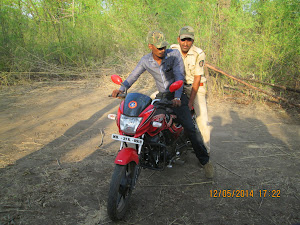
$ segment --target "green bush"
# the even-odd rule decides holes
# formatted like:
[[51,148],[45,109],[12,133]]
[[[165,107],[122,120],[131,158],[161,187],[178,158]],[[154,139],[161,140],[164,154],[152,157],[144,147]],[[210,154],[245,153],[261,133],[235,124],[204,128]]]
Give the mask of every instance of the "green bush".
[[186,25],[192,26],[196,31],[195,44],[206,51],[208,61],[235,75],[246,77],[251,75],[263,81],[277,83],[294,87],[299,85],[299,7],[298,0],[287,0],[283,5],[281,0],[248,1],[244,0],[209,0],[205,1],[193,0],[175,0],[166,2],[154,0],[107,0],[103,1],[87,0],[32,0],[28,1],[10,0],[3,0],[0,4],[0,64],[0,72],[11,72],[48,71],[57,68],[71,67],[81,69],[96,69],[100,67],[109,67],[123,64],[127,61],[137,62],[142,55],[148,53],[146,38],[147,34],[150,30],[159,29],[164,32],[170,44],[175,43],[180,28]]

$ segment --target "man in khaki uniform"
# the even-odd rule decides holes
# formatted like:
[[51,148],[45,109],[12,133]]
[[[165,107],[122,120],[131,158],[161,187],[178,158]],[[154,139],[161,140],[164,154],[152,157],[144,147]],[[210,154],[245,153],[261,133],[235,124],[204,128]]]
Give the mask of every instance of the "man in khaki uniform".
[[206,99],[206,79],[204,73],[205,54],[203,50],[193,45],[194,39],[194,29],[189,26],[185,26],[180,30],[178,38],[177,37],[178,44],[174,44],[169,48],[179,50],[183,59],[185,67],[185,81],[184,90],[189,98],[189,102],[188,104],[190,109],[194,108],[196,115],[196,122],[199,128],[205,145],[209,154],[210,150],[210,129],[208,119]]

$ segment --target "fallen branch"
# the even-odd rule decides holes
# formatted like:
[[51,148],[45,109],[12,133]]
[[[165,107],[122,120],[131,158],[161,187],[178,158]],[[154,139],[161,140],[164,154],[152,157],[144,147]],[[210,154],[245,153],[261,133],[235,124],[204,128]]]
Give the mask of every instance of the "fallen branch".
[[261,197],[261,201],[259,205],[258,209],[260,209],[263,202],[264,197]]
[[278,146],[274,144],[272,145],[277,148],[279,150],[285,154],[295,158],[300,158],[295,155],[296,154],[291,154],[283,150]]
[[40,145],[44,145],[39,143],[33,142],[22,142],[22,144],[31,144]]
[[262,84],[271,86],[282,89],[289,91],[300,93],[300,90],[298,89],[296,89],[292,88],[279,85],[269,83],[260,81],[258,80],[243,78],[239,78],[242,80],[246,80],[251,82],[260,83]]
[[15,209],[9,209],[11,210],[0,211],[0,213],[7,213],[16,211],[19,212],[36,212],[36,210],[29,210]]
[[179,219],[181,218],[177,218],[174,220],[169,224],[167,225],[172,225],[173,224]]
[[265,94],[274,98],[278,100],[280,100],[288,104],[293,106],[298,107],[300,108],[300,106],[299,104],[295,104],[288,101],[288,100],[281,97],[276,96],[268,92],[256,87],[245,82],[240,79],[237,78],[223,71],[215,66],[211,65],[207,63],[206,62],[206,66],[211,69],[224,75],[245,85],[248,87],[249,87]]
[[219,163],[217,163],[217,164],[230,172],[238,176],[238,177],[242,178],[242,176],[240,176],[240,175],[236,173],[224,166]]
[[[138,220],[137,223],[138,223],[143,220],[153,215],[153,213],[150,213],[150,214]],[[136,223],[135,222],[135,224],[136,224]]]
[[99,146],[97,147],[101,147],[103,143],[104,136],[105,134],[103,129],[100,130],[100,131],[102,139],[101,138],[101,142]]
[[58,158],[56,159],[57,161],[57,163],[59,167],[59,169],[62,169],[62,167]]
[[85,211],[87,211],[87,209],[80,205],[80,202],[79,204],[78,200],[74,199],[75,206],[76,204],[78,206]]
[[249,208],[261,216],[261,218],[267,219],[267,220],[273,224],[277,225],[275,224],[277,224],[273,219],[272,217],[264,214],[260,213],[260,211],[255,209],[249,205],[248,204],[248,208]]
[[206,182],[191,183],[187,184],[173,184],[167,185],[169,184],[161,185],[139,185],[142,187],[169,187],[184,186],[191,186],[205,184],[213,184],[213,181],[208,181]]
[[257,156],[250,156],[241,158],[241,160],[248,159],[264,158],[267,158],[277,156],[283,156],[287,154],[273,154],[271,155]]
[[79,76],[84,77],[90,75],[96,76],[96,75],[100,76],[100,73],[98,72],[82,72],[64,71],[51,71],[31,72],[17,72],[11,71],[13,72],[1,72],[0,74],[5,74],[3,73],[10,75],[50,75],[48,76],[53,75],[72,76]]
[[296,193],[293,193],[294,197],[298,200],[300,200],[297,196]]

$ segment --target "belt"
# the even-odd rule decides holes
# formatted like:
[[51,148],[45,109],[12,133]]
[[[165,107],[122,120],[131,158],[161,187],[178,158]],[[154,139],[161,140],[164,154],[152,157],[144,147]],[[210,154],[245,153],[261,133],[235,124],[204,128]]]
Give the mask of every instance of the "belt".
[[[184,85],[189,87],[193,85],[191,84],[189,84],[185,83]],[[204,83],[200,83],[199,87],[200,86],[204,86]]]

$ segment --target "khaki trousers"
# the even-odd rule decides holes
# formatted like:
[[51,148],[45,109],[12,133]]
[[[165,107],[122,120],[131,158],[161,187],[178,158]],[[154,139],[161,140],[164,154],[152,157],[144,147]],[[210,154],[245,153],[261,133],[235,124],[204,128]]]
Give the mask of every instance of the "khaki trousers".
[[[196,115],[196,122],[201,133],[203,141],[207,149],[208,154],[210,151],[210,134],[211,130],[208,119],[207,107],[206,96],[206,82],[202,84],[204,86],[200,86],[196,95],[193,106],[194,106],[194,110]],[[189,86],[185,85],[184,88],[185,93],[186,91],[187,96],[190,96],[192,88],[192,86]]]

